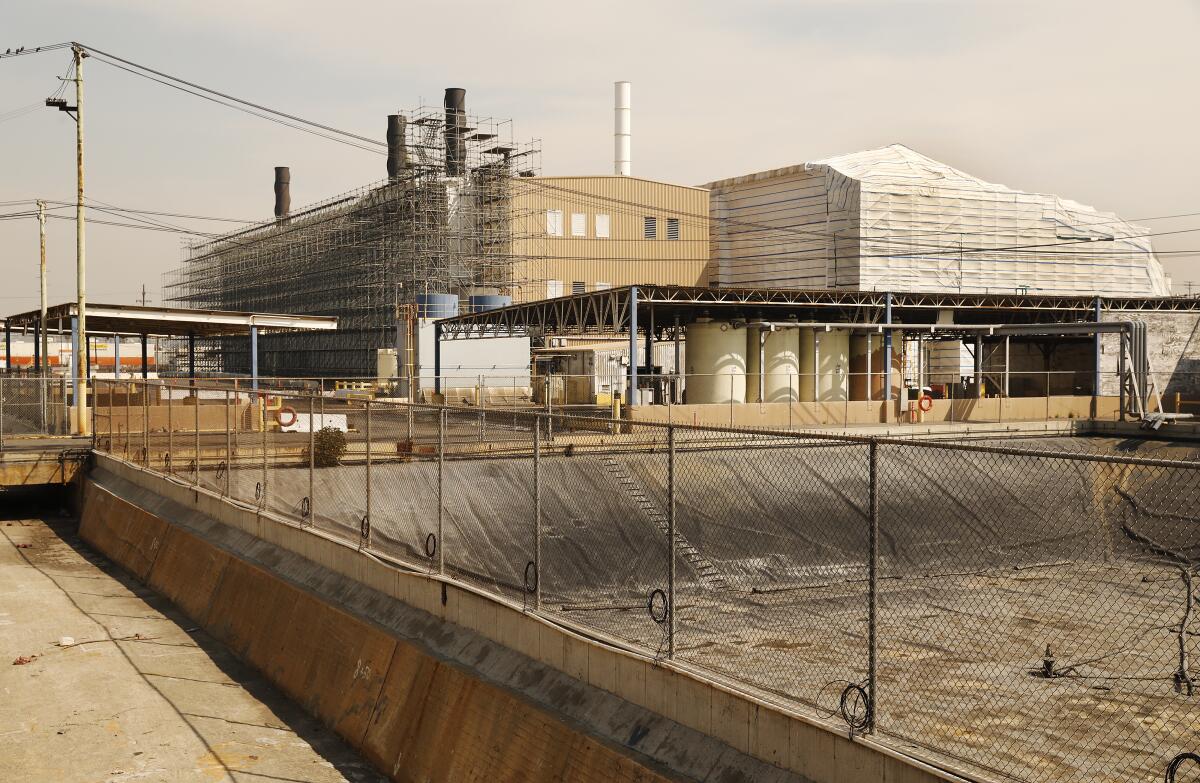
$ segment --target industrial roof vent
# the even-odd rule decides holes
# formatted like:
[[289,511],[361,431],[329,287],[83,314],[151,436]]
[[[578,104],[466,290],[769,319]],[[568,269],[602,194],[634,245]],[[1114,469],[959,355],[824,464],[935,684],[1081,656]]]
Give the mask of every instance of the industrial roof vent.
[[290,167],[275,167],[275,179],[274,184],[275,202],[274,213],[277,220],[281,225],[287,224],[290,212]]
[[465,90],[461,88],[446,88],[444,97],[445,117],[445,159],[446,173],[450,176],[459,176],[465,174],[465,162],[466,156],[464,136],[465,120]]

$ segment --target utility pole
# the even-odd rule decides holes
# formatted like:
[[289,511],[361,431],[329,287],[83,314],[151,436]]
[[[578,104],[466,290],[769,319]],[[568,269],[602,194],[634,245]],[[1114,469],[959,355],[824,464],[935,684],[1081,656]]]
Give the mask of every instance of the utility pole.
[[[74,55],[76,98],[77,147],[77,288],[78,329],[80,353],[84,353],[83,347],[86,343],[86,272],[84,184],[83,61],[87,54],[79,44],[73,44],[72,50]],[[82,356],[75,356],[77,392],[76,397],[77,432],[81,435],[88,435],[87,400],[87,368]]]
[[141,304],[143,307],[147,306],[147,293],[145,284],[142,285]]
[[42,200],[37,201],[39,229],[40,261],[40,339],[41,343],[40,350],[43,374],[49,377],[48,332],[47,303],[47,281],[46,236],[45,230],[46,222],[46,202]]

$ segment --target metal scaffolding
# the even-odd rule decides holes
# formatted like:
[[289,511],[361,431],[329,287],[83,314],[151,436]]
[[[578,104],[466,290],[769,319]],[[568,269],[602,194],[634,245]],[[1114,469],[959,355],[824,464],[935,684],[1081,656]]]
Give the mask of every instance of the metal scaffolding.
[[[513,259],[514,227],[530,224],[513,214],[513,192],[519,179],[537,174],[540,152],[537,141],[514,142],[511,121],[468,116],[448,91],[446,108],[425,107],[389,118],[389,178],[292,213],[277,204],[277,220],[187,246],[184,264],[164,277],[164,302],[194,308],[337,316],[340,329],[328,334],[269,334],[262,337],[260,373],[279,376],[374,376],[378,348],[401,348],[406,323],[423,294],[458,293],[464,297],[506,279]],[[248,348],[240,342],[208,339],[196,348],[200,372],[243,374],[249,371]]]

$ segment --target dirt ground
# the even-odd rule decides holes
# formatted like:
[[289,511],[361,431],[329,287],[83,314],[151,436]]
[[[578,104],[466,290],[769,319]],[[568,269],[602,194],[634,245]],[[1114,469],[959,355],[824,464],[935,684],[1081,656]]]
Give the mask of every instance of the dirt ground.
[[[81,783],[136,781],[289,781],[309,783],[384,781],[356,753],[157,597],[87,548],[75,535],[76,522],[68,518],[15,509],[13,500],[0,498],[5,507],[0,520],[0,780]],[[64,647],[62,637],[74,639]]]

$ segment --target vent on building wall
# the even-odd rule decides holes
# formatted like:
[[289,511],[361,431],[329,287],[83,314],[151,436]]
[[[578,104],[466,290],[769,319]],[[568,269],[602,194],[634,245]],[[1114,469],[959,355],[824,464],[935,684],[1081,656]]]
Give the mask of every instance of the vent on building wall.
[[680,233],[679,218],[667,218],[667,240],[678,240],[680,237]]
[[657,238],[657,219],[654,217],[646,216],[644,219],[644,238],[649,239],[653,239]]

